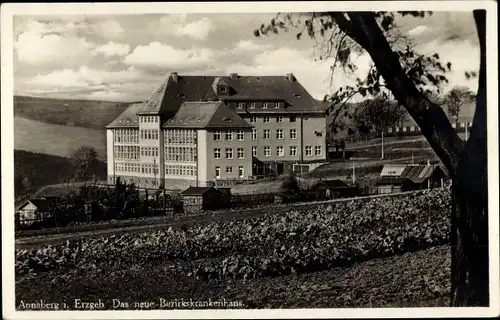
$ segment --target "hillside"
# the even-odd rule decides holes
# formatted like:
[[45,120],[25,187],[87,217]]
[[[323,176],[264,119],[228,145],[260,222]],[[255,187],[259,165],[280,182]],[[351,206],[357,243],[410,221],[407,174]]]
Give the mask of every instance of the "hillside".
[[[68,158],[51,155],[18,150],[14,150],[14,188],[16,197],[23,196],[26,191],[22,182],[24,178],[28,178],[32,189],[36,189],[43,186],[61,183],[65,182],[73,176],[74,170],[70,163]],[[104,162],[99,162],[98,167],[98,178],[106,178],[106,168]]]
[[90,128],[101,130],[112,121],[129,106],[132,102],[122,102],[122,103],[103,101],[58,99],[20,96],[14,96],[14,116],[54,124]]
[[70,156],[72,152],[81,146],[88,145],[93,146],[97,151],[101,159],[104,159],[106,155],[106,134],[104,129],[99,130],[95,129],[57,125],[47,123],[18,117],[14,117],[14,149],[19,150],[28,151],[36,153],[42,153],[62,157],[66,157]]

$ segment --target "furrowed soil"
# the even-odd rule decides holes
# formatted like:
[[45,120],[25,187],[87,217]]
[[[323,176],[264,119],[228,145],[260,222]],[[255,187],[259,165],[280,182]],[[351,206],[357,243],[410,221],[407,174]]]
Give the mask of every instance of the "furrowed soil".
[[175,273],[168,264],[158,265],[142,268],[132,265],[126,268],[79,272],[64,273],[60,271],[47,272],[28,276],[17,276],[15,288],[16,304],[39,301],[41,297],[45,297],[46,302],[67,302],[69,309],[74,309],[74,299],[93,302],[101,299],[107,309],[113,309],[112,299],[118,299],[123,302],[153,302],[157,305],[151,309],[159,309],[160,297],[166,301],[193,300],[204,301],[213,300],[240,301],[244,308],[306,308],[391,307],[448,307],[451,259],[449,246],[436,246],[428,249],[380,259],[376,259],[346,267],[305,274],[294,274],[269,278],[238,280],[201,280]]

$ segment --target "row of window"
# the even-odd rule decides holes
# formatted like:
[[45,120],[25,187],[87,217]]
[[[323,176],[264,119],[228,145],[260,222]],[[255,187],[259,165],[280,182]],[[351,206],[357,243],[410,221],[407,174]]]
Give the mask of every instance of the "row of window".
[[[398,127],[392,128],[394,127],[388,127],[388,133],[397,132],[416,132],[420,131],[420,127],[418,126],[408,126],[410,127],[405,126],[403,127]],[[466,126],[471,127],[472,125],[472,123],[468,122],[461,122],[463,123],[459,123],[459,128],[465,128]],[[456,123],[452,123],[452,127],[455,128],[456,128]]]
[[165,161],[186,162],[196,162],[197,158],[197,151],[195,147],[165,147]]
[[195,130],[187,129],[189,130],[183,129],[169,129],[171,130],[166,130],[164,134],[165,136],[165,142],[169,144],[195,144],[196,142],[196,132]]
[[116,159],[137,160],[139,160],[139,153],[140,147],[138,146],[115,146],[115,155]]
[[138,120],[142,123],[158,123],[159,119],[159,117],[155,116],[139,116],[140,120]]
[[195,176],[197,175],[197,171],[196,167],[192,166],[174,165],[168,165],[166,166],[165,167],[165,174],[167,175],[188,176]]
[[141,156],[149,156],[158,157],[159,155],[159,148],[157,147],[141,147]]
[[143,129],[145,130],[140,130],[140,135],[141,139],[153,140],[157,140],[159,137],[159,130],[157,129]]
[[[225,131],[224,138],[227,141],[232,141],[234,136],[234,130],[230,129]],[[213,133],[213,137],[214,141],[221,141],[222,137],[222,132],[221,130],[217,130]],[[242,130],[238,130],[236,134],[236,139],[239,141],[243,141],[244,139],[244,131]]]
[[[233,159],[233,148],[225,148],[224,153],[226,159]],[[219,148],[214,148],[214,159],[222,159],[222,150]],[[284,146],[276,146],[276,156],[284,156]],[[289,156],[297,156],[297,146],[289,146]],[[322,146],[314,146],[314,156],[322,156]],[[237,159],[244,159],[244,148],[238,148],[236,153]],[[264,146],[264,156],[269,157],[272,155],[271,146]],[[313,150],[312,146],[305,146],[305,156],[313,156]],[[252,157],[258,157],[258,146],[252,146]]]
[[[262,119],[263,123],[270,123],[271,121],[271,117],[269,116],[263,116]],[[277,123],[283,123],[284,121],[284,117],[282,116],[277,116],[275,117],[274,117]],[[257,123],[258,119],[258,117],[256,116],[251,116],[248,121],[251,123]],[[292,116],[294,115],[288,117],[290,123],[291,122],[296,122],[296,116]]]
[[[232,141],[234,137],[233,130],[225,130],[224,137],[225,141]],[[222,131],[218,130],[213,133],[213,137],[214,141],[222,141]],[[289,139],[297,139],[297,129],[293,128],[294,129],[289,129]],[[284,129],[276,129],[276,136],[275,134],[276,139],[284,139]],[[239,141],[244,141],[244,130],[238,130],[235,138]],[[263,139],[271,139],[271,129],[263,129]],[[252,140],[258,140],[258,129],[252,129]]]
[[117,129],[115,130],[114,131],[114,141],[117,143],[139,143],[139,131],[136,129]]
[[[257,102],[238,102],[237,107],[237,109],[244,109],[247,107],[250,109],[255,109],[257,104],[255,103]],[[263,102],[262,105],[262,109],[274,108],[276,109],[280,108],[280,103],[278,102]]]
[[152,164],[124,163],[117,163],[116,162],[115,167],[116,172],[124,172],[137,173],[154,174],[154,173],[158,174],[158,164]]
[[[215,176],[217,179],[221,178],[221,168],[218,166],[216,166],[215,169]],[[238,175],[241,179],[242,178],[244,177],[244,167],[242,166],[238,166]],[[225,169],[225,173],[232,176],[233,172],[233,166],[226,166]]]

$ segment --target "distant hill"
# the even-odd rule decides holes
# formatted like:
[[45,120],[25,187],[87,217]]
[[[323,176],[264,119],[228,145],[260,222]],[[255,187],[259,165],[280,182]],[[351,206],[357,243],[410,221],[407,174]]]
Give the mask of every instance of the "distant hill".
[[[71,178],[74,176],[74,170],[68,158],[45,154],[29,152],[20,150],[14,150],[14,188],[16,197],[24,195],[26,191],[22,182],[24,178],[28,178],[31,185],[32,189],[37,189],[43,186],[67,182]],[[106,180],[106,165],[100,161],[98,165],[97,173],[97,178],[101,180]]]
[[14,116],[44,122],[46,123],[97,129],[102,129],[112,121],[128,107],[132,102],[115,102],[91,100],[76,100],[62,99],[44,98],[21,96],[14,96]]

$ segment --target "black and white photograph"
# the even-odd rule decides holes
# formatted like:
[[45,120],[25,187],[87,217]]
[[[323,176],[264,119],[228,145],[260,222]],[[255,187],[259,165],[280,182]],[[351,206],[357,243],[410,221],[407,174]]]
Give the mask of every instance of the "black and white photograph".
[[2,38],[2,205],[3,317],[7,319],[263,318],[499,316],[498,103],[497,3],[492,1],[270,2],[2,4],[1,8]]

